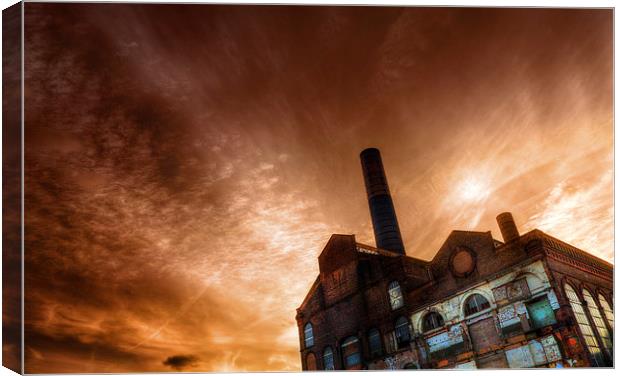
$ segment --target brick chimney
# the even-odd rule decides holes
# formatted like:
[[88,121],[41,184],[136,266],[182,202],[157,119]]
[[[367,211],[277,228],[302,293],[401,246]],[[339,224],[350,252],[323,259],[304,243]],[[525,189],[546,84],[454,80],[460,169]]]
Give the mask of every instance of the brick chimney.
[[373,225],[375,238],[377,247],[383,249],[405,255],[405,251],[398,223],[384,170],[380,153],[378,149],[374,148],[369,148],[362,151],[360,156],[367,194],[371,217]]
[[509,243],[516,240],[520,237],[518,230],[512,215],[510,212],[506,212],[499,214],[496,218],[498,225],[505,243]]

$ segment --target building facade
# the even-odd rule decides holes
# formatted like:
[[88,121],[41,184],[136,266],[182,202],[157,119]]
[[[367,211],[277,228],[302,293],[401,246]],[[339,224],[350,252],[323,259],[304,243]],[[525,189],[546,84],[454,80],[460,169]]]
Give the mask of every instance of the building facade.
[[493,238],[491,232],[453,231],[430,262],[406,256],[378,150],[368,148],[361,155],[369,202],[378,248],[358,243],[353,235],[332,235],[318,258],[320,272],[297,312],[302,366],[303,370],[459,368],[602,367],[613,367],[613,265],[538,230],[520,234],[510,213],[502,213],[497,218],[503,241]]

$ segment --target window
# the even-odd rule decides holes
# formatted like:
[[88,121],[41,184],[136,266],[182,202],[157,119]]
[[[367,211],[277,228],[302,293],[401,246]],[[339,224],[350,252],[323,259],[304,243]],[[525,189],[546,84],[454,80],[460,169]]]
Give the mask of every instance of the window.
[[308,353],[306,359],[306,369],[309,370],[317,370],[316,363],[316,359],[313,353]]
[[313,346],[314,342],[312,325],[308,322],[304,328],[304,335],[305,347],[307,348]]
[[388,292],[390,303],[392,310],[398,309],[404,305],[404,302],[403,297],[399,283],[395,281],[394,281],[390,283],[388,288]]
[[439,313],[435,312],[430,312],[424,317],[423,324],[423,331],[426,332],[443,326],[444,325],[444,321],[442,317]]
[[583,289],[582,293],[591,317],[594,323],[596,330],[601,338],[603,347],[610,356],[613,351],[613,347],[610,334],[603,320],[602,315],[594,299],[588,290]]
[[379,356],[382,355],[382,348],[381,337],[380,332],[376,329],[371,329],[368,334],[370,353],[371,357]]
[[398,348],[406,347],[409,344],[411,335],[409,327],[409,322],[405,317],[401,317],[396,321],[395,328],[395,334]]
[[464,309],[466,316],[472,315],[476,313],[486,309],[490,307],[490,304],[486,298],[479,294],[473,294],[466,300]]
[[324,370],[333,370],[335,369],[334,364],[333,352],[331,348],[332,347],[326,347],[323,353],[323,360]]
[[344,363],[346,369],[350,369],[355,368],[361,364],[361,358],[359,346],[359,341],[357,337],[353,336],[345,339],[341,346]]
[[603,356],[595,338],[593,331],[590,325],[582,305],[574,289],[569,284],[565,284],[564,287],[565,293],[568,299],[587,346],[588,350],[593,357],[595,362],[594,366],[604,366],[605,362]]
[[601,293],[598,294],[598,299],[601,307],[602,307],[604,315],[608,322],[611,327],[612,331],[614,328],[614,316],[613,311],[610,305]]

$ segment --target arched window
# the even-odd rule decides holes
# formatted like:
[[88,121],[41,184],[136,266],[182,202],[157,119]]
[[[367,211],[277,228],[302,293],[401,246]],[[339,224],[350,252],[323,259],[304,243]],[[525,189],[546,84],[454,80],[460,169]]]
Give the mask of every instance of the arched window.
[[313,333],[313,328],[311,324],[312,323],[307,323],[304,328],[304,337],[305,347],[307,348],[313,346],[314,342]]
[[404,302],[402,292],[399,283],[396,281],[394,281],[389,284],[388,291],[391,309],[394,310],[399,308],[403,306]]
[[430,312],[424,317],[423,324],[423,331],[426,332],[443,326],[444,325],[444,321],[442,317],[439,313],[435,312]]
[[603,295],[599,293],[598,295],[598,299],[601,306],[606,319],[611,327],[612,331],[614,328],[614,316],[613,311],[610,305]]
[[464,308],[465,314],[467,316],[471,315],[486,309],[490,307],[489,301],[480,294],[473,294],[466,300]]
[[594,299],[588,290],[584,289],[583,288],[582,293],[591,317],[595,325],[595,328],[601,338],[603,347],[607,352],[610,356],[613,353],[612,349],[613,347],[610,334],[602,317],[602,315]]
[[334,360],[332,348],[328,346],[329,347],[326,347],[323,353],[323,360],[324,370],[333,370],[335,369],[334,364]]
[[605,362],[590,325],[582,305],[574,289],[569,284],[565,284],[564,289],[566,296],[568,299],[587,346],[588,350],[595,360],[595,366],[604,366]]
[[368,337],[370,352],[371,357],[379,356],[382,355],[382,345],[380,332],[376,329],[371,329],[369,332]]
[[315,355],[311,352],[307,354],[306,361],[306,369],[311,371],[313,370],[317,370],[316,361]]
[[361,363],[360,346],[358,338],[354,336],[350,336],[344,340],[341,346],[342,355],[344,363],[346,369],[351,369],[358,368]]
[[399,348],[405,347],[409,344],[411,337],[408,320],[404,317],[400,317],[396,322],[395,327],[395,334],[397,343]]

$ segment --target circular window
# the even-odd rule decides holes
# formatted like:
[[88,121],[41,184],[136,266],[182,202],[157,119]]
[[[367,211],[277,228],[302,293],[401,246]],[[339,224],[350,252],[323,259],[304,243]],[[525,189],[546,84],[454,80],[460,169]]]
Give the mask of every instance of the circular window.
[[450,263],[450,267],[454,276],[459,277],[464,277],[470,274],[474,270],[475,264],[475,256],[472,251],[466,248],[462,247],[458,247],[453,253],[451,257]]

